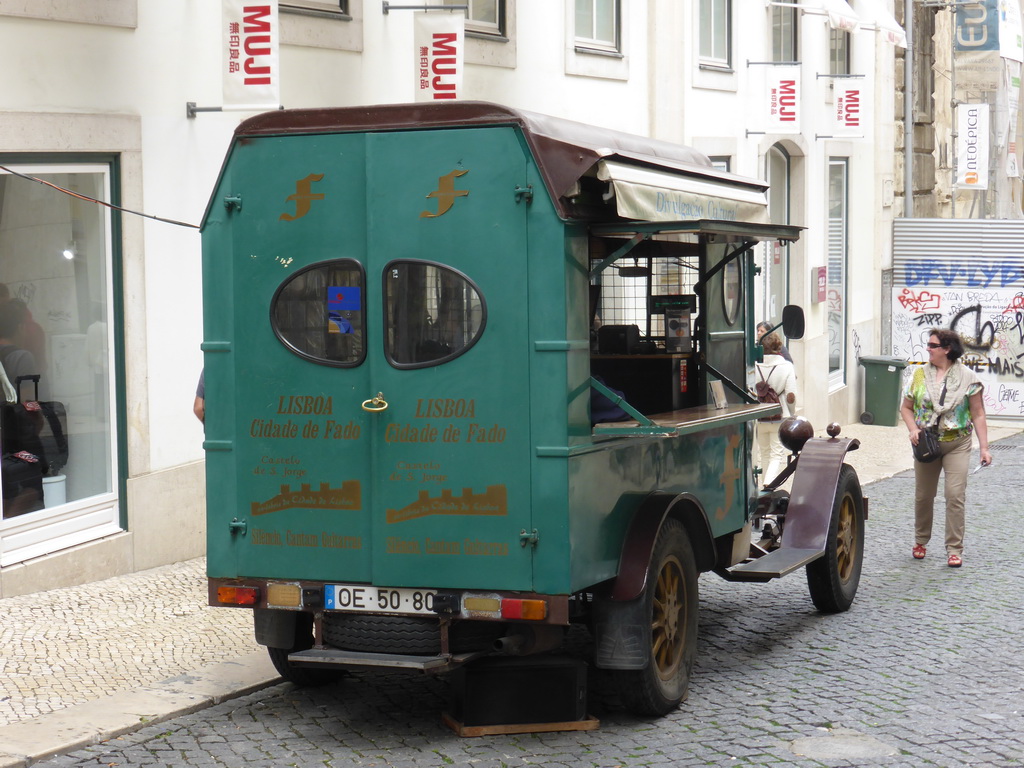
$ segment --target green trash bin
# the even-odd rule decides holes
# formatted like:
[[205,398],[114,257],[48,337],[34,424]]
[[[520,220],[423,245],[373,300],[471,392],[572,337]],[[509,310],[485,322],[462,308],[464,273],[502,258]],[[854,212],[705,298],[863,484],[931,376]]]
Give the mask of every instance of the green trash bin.
[[904,359],[890,356],[861,356],[858,361],[865,369],[864,410],[859,418],[862,423],[884,426],[896,426],[899,422],[900,395],[903,370],[909,363]]

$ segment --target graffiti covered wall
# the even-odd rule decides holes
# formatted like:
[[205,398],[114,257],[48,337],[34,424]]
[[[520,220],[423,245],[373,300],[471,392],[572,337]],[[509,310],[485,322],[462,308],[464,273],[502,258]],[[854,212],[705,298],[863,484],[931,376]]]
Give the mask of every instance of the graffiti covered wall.
[[[1024,417],[1024,277],[1019,269],[1004,270],[1002,265],[989,263],[983,264],[977,259],[961,261],[927,259],[907,261],[897,273],[893,290],[892,346],[893,354],[911,361],[925,362],[929,329],[936,327],[948,327],[960,334],[965,346],[964,363],[974,369],[985,384],[986,411],[991,417]],[[964,281],[954,278],[969,275]]]

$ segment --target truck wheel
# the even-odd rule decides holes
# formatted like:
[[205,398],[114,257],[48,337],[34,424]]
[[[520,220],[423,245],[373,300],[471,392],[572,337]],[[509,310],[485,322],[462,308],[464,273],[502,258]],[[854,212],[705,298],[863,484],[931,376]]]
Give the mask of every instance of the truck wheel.
[[864,543],[864,505],[862,492],[856,472],[851,466],[844,464],[840,472],[834,505],[832,510],[825,555],[807,566],[806,570],[810,596],[816,608],[823,613],[834,613],[846,611],[852,604],[858,588],[862,567]]
[[300,687],[318,687],[335,682],[346,674],[345,670],[309,668],[296,666],[288,660],[288,655],[293,652],[311,648],[313,644],[312,629],[312,617],[302,614],[297,617],[296,626],[296,637],[294,647],[287,649],[277,648],[268,646],[267,650],[272,664],[283,679]]
[[643,639],[649,649],[648,664],[642,669],[613,671],[621,699],[628,710],[635,714],[661,716],[673,711],[685,699],[696,652],[698,596],[696,564],[688,537],[681,523],[670,518],[664,524],[659,534],[649,566],[646,587],[642,596],[644,624],[641,628]]

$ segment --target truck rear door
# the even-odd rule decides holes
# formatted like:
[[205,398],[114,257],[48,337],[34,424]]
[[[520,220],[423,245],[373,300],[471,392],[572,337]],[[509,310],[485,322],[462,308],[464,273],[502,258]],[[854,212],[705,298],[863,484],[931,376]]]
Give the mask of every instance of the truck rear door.
[[[228,520],[211,538],[232,549],[239,575],[395,586],[456,587],[527,590],[532,586],[532,548],[520,546],[520,531],[531,531],[527,307],[525,302],[527,205],[514,192],[526,183],[526,159],[512,128],[262,138],[235,149],[231,179],[245,206],[232,215],[234,258],[224,278],[232,282],[233,361],[207,354],[208,379],[229,383],[234,395],[232,468],[247,534],[229,533]],[[214,415],[208,425],[208,439],[220,421]]]
[[371,294],[382,297],[380,342],[372,347],[369,398],[381,391],[388,409],[370,414],[373,454],[373,580],[379,584],[528,590],[532,584],[532,548],[520,546],[519,533],[531,530],[530,485],[528,310],[526,305],[527,203],[516,198],[516,187],[526,187],[526,162],[513,129],[491,129],[380,133],[367,136],[368,272]]

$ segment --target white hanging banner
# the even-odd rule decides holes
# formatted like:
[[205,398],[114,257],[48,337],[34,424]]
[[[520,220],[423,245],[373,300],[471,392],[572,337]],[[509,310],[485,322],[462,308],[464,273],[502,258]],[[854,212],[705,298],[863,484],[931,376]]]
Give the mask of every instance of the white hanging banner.
[[454,100],[461,96],[464,67],[464,13],[460,12],[424,12],[415,14],[414,33],[417,78],[415,101]]
[[1022,25],[1021,9],[1017,0],[999,0],[998,7],[998,31],[1000,54],[1002,58],[1024,63],[1024,29]]
[[860,19],[846,0],[812,0],[809,5],[814,6],[819,5],[827,13],[829,25],[832,29],[852,32],[857,30],[860,24]]
[[870,103],[868,97],[865,79],[850,80],[837,79],[833,80],[833,103],[832,107],[833,123],[833,135],[847,137],[863,137],[865,128],[870,118],[868,111]]
[[799,65],[775,65],[767,67],[766,86],[767,110],[767,121],[766,132],[780,134],[800,134],[800,103],[801,89]]
[[988,188],[989,149],[989,105],[984,102],[974,104],[962,104],[957,107],[957,171],[956,186],[965,189],[978,189],[983,190]]
[[222,0],[223,102],[224,110],[249,110],[278,109],[280,104],[279,33],[277,0]]

